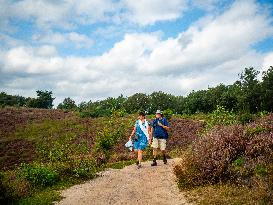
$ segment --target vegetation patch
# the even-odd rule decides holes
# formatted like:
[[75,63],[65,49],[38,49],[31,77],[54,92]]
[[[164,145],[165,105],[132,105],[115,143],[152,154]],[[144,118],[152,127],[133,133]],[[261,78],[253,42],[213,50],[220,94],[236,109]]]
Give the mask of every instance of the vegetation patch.
[[[201,137],[194,141],[190,149],[183,154],[181,164],[176,166],[174,170],[178,180],[179,187],[183,190],[187,190],[191,193],[195,193],[199,188],[201,191],[201,198],[204,197],[199,204],[229,204],[232,200],[228,194],[226,201],[219,193],[226,189],[235,193],[235,199],[232,203],[245,204],[257,202],[264,204],[271,204],[273,197],[272,183],[273,175],[272,165],[273,153],[273,116],[272,114],[245,125],[241,125],[237,124],[224,126],[222,125],[217,125]],[[216,194],[218,196],[210,199],[204,193],[208,187],[209,193],[216,192],[216,186],[220,186],[221,191]],[[235,190],[239,189],[243,186],[243,194],[238,194]],[[244,203],[244,197],[250,197]],[[239,200],[236,202],[236,196]]]

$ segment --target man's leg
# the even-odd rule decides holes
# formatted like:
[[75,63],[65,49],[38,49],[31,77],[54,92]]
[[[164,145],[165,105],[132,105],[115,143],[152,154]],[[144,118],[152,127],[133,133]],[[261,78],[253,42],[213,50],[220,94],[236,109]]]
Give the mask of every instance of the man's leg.
[[158,144],[158,140],[159,139],[155,138],[154,137],[152,145],[153,149],[153,161],[151,165],[152,166],[156,166],[157,164],[156,160],[157,158],[157,154]]
[[154,148],[153,151],[153,161],[151,165],[152,166],[157,166],[157,161],[156,163],[157,157],[157,149]]
[[164,150],[162,150],[163,160],[164,164],[167,164],[166,151]]
[[157,149],[155,148],[153,148],[153,158],[157,158]]
[[167,164],[166,151],[165,152],[166,148],[166,140],[165,139],[161,139],[160,142],[160,146],[161,152],[163,156],[163,160],[164,164]]

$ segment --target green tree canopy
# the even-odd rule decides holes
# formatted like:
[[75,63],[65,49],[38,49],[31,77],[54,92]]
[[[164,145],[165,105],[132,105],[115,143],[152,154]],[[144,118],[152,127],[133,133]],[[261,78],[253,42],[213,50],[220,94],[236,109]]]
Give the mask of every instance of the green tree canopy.
[[57,107],[58,109],[69,110],[73,110],[77,108],[77,105],[76,105],[74,100],[69,97],[68,97],[64,99],[62,103],[60,103]]

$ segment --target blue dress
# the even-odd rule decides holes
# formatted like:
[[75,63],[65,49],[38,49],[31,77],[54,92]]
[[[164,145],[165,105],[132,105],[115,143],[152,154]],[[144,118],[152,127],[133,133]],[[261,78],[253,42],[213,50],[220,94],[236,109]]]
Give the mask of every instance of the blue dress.
[[[134,141],[134,150],[143,150],[147,147],[148,143],[148,140],[146,136],[142,130],[139,124],[140,122],[141,121],[137,121],[135,125],[136,127],[136,135],[137,135],[135,140]],[[148,125],[147,122],[145,126],[145,122],[141,125],[143,125],[143,128],[148,130]]]

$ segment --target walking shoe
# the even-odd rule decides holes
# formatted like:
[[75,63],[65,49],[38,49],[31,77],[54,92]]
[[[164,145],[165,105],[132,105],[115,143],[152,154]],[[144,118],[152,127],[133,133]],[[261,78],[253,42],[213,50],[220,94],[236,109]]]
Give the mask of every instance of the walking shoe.
[[157,164],[156,160],[153,160],[152,164],[150,165],[153,166],[157,166]]

